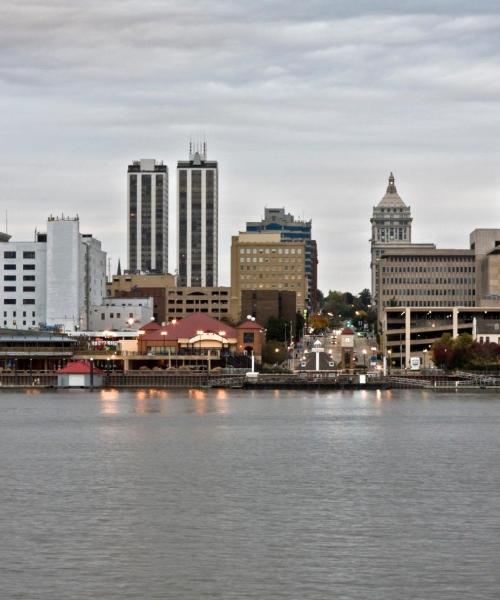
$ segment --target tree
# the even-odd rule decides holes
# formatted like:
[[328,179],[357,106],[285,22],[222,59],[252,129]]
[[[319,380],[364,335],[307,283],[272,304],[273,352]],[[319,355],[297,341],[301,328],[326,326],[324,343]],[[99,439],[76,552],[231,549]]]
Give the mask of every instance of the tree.
[[326,330],[329,326],[330,320],[328,315],[322,314],[313,314],[309,319],[309,327],[312,328],[315,333],[321,332]]
[[305,322],[304,316],[298,311],[296,314],[295,323],[294,338],[295,342],[299,341],[303,333]]
[[321,290],[317,289],[316,292],[316,301],[320,311],[324,304],[324,299],[325,301],[324,295]]
[[359,300],[365,309],[367,309],[372,306],[370,305],[372,304],[371,299],[371,295],[370,291],[366,288],[360,292],[358,296]]
[[466,332],[461,334],[455,339],[448,333],[442,336],[438,341],[434,343],[432,348],[433,360],[437,367],[448,369],[447,370],[468,368],[473,364],[475,357],[475,345],[472,336]]
[[263,345],[262,356],[263,363],[270,365],[276,364],[281,364],[287,357],[287,349],[285,344],[277,341],[268,341]]
[[286,335],[286,330],[288,322],[281,318],[275,317],[273,316],[268,319],[267,325],[266,338],[269,341],[285,341]]

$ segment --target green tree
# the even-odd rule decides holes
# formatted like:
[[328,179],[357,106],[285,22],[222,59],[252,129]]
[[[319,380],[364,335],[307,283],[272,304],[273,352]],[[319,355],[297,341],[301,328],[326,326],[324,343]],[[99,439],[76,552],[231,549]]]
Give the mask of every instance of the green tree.
[[263,345],[262,356],[263,363],[268,365],[279,364],[286,360],[287,356],[287,351],[286,344],[276,341],[268,341]]
[[276,317],[272,316],[268,320],[266,328],[266,339],[269,341],[279,341],[284,342],[286,337],[286,330],[288,322],[281,318]]
[[370,305],[372,304],[370,291],[366,288],[359,293],[358,297],[361,304],[363,308],[367,309],[372,306]]
[[303,334],[303,332],[305,321],[304,316],[299,312],[296,313],[295,323],[294,336],[294,340],[297,342]]

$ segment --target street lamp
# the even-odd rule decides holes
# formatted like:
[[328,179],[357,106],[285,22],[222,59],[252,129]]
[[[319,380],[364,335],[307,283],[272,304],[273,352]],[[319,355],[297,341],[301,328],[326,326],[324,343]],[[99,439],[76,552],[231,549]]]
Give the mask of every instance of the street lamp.
[[390,376],[391,372],[391,359],[392,351],[390,348],[387,352],[388,358],[388,373]]
[[428,351],[426,348],[423,351],[423,368],[426,369],[426,359]]
[[94,359],[92,358],[90,358],[90,389],[91,393],[93,391],[94,383]]
[[163,353],[165,356],[166,352],[166,336],[168,332],[166,331],[161,331],[160,333],[163,338]]
[[199,354],[201,357],[202,351],[202,341],[201,337],[204,333],[204,331],[203,330],[199,330],[198,329],[197,334],[199,337],[199,350],[200,350]]
[[363,357],[363,365],[366,372],[366,361],[367,349],[365,348],[364,347],[362,351]]

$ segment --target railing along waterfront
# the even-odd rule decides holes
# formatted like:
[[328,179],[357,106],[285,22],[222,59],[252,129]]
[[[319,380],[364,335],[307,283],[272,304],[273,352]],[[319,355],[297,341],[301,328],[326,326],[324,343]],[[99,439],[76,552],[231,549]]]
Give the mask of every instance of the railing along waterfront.
[[103,383],[105,387],[129,387],[133,388],[142,387],[216,387],[220,386],[227,387],[241,387],[245,379],[245,374],[214,374],[203,371],[196,372],[179,370],[174,372],[162,371],[140,371],[112,372],[104,374]]
[[9,371],[9,372],[0,372],[0,387],[57,387],[57,373],[53,371]]

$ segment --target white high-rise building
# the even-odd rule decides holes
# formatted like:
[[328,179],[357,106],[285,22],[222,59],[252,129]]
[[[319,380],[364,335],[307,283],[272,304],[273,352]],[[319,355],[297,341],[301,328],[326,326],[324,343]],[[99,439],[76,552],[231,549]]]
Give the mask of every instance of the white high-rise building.
[[207,161],[206,142],[197,149],[190,145],[189,161],[179,161],[177,166],[178,244],[178,284],[182,287],[216,287],[218,278],[218,165],[216,161]]
[[0,241],[0,274],[5,282],[0,295],[0,300],[3,310],[0,317],[0,327],[26,329],[55,326],[71,331],[88,327],[91,306],[100,303],[105,295],[106,273],[106,253],[102,251],[100,242],[91,236],[80,234],[78,218],[48,218],[46,233],[37,233],[34,242]]
[[128,268],[129,272],[168,273],[168,170],[166,165],[153,159],[141,159],[128,166]]

